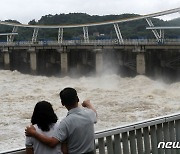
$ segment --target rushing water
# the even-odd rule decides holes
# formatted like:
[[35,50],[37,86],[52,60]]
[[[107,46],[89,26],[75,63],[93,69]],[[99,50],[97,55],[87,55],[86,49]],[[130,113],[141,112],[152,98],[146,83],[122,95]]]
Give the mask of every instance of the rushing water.
[[81,102],[85,99],[90,99],[96,108],[98,113],[98,122],[95,127],[96,130],[100,130],[126,124],[167,114],[179,112],[180,108],[180,82],[170,84],[166,84],[161,81],[155,81],[143,76],[137,76],[133,78],[123,78],[117,75],[104,75],[100,77],[83,77],[76,79],[68,77],[60,78],[56,77],[34,76],[22,74],[16,71],[12,72],[10,71],[0,70],[0,151],[2,151],[20,147],[24,147],[24,139],[25,141],[24,130],[25,126],[29,125],[31,116],[35,105],[38,101],[45,100],[50,101],[53,105],[53,107],[60,120],[65,116],[67,112],[65,108],[61,106],[58,93],[66,86],[74,87],[77,91]]

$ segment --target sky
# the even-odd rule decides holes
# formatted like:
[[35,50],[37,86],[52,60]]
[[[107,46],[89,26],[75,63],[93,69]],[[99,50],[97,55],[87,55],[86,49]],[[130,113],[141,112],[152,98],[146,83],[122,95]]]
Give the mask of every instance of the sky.
[[[180,7],[180,0],[1,0],[0,5],[1,6],[0,13],[0,20],[2,21],[10,19],[19,21],[20,22],[26,24],[30,21],[34,19],[37,21],[43,16],[51,14],[53,15],[58,14],[65,13],[86,13],[92,15],[106,15],[115,14],[117,15],[127,13],[133,13],[143,15],[147,14],[166,10]],[[174,18],[180,17],[180,13],[176,13],[174,14],[165,16],[161,16],[161,19],[166,20],[168,20]]]

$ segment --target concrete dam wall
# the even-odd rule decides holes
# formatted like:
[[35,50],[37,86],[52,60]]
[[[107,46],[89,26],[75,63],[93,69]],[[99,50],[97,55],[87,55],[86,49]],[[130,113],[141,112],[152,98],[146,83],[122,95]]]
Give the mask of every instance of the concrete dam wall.
[[86,75],[106,73],[114,73],[119,74],[122,76],[134,76],[138,74],[146,75],[152,77],[160,77],[165,79],[180,80],[180,47],[176,45],[173,49],[171,45],[170,47],[154,46],[149,47],[147,46],[125,46],[117,48],[99,47],[79,47],[77,46],[69,48],[68,46],[57,48],[41,48],[33,47],[19,48],[7,47],[1,48],[0,53],[0,68],[2,69],[17,70],[23,73],[27,73],[45,75],[59,75],[63,76],[68,75]]

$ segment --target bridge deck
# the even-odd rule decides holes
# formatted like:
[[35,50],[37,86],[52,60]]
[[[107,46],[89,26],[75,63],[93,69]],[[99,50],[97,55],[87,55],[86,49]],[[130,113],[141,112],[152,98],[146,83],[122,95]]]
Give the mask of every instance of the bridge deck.
[[180,49],[180,39],[164,39],[164,42],[162,43],[156,41],[158,40],[152,39],[127,39],[122,43],[120,43],[115,39],[111,40],[91,40],[88,42],[84,42],[84,40],[65,40],[61,43],[58,43],[58,41],[38,41],[34,43],[30,41],[25,41],[5,42],[0,42],[0,48],[19,49],[29,49],[29,47],[34,47],[37,49],[57,49],[61,48],[65,46],[70,49],[90,49],[99,48],[117,49],[122,49],[127,48],[131,49],[135,47],[133,46],[145,46],[147,50],[148,49]]

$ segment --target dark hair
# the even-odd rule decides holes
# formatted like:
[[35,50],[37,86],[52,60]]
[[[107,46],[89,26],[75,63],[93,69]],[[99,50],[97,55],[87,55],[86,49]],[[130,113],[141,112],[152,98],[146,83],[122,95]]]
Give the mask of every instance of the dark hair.
[[79,102],[79,98],[78,98],[76,90],[72,88],[68,87],[64,89],[60,92],[60,96],[62,104],[63,105],[73,106],[74,105],[78,102]]
[[31,122],[33,125],[36,124],[37,124],[38,127],[43,131],[48,131],[50,130],[50,126],[54,123],[56,123],[58,119],[56,114],[55,114],[51,104],[49,102],[45,101],[41,101],[36,104],[32,115]]

